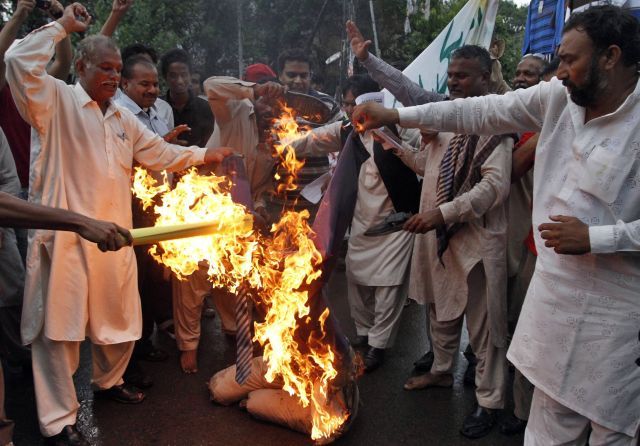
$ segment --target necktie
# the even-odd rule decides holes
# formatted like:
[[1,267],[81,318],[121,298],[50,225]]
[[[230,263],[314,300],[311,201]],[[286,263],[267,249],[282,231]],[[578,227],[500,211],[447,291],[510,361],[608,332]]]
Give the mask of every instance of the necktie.
[[244,293],[239,293],[236,297],[236,305],[235,309],[236,323],[236,345],[237,349],[236,354],[236,382],[241,385],[244,384],[251,373],[251,364],[253,357],[253,349],[251,335],[250,319],[248,310],[247,295]]

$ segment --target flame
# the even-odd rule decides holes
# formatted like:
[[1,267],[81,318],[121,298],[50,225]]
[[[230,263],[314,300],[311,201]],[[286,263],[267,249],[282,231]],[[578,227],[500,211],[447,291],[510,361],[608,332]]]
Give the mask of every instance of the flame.
[[[313,417],[311,439],[331,441],[335,432],[350,418],[348,409],[337,402],[334,392],[338,359],[333,347],[326,339],[325,322],[330,313],[327,308],[318,319],[319,330],[312,330],[305,340],[299,328],[310,320],[309,292],[303,288],[321,275],[322,256],[312,241],[313,232],[308,223],[309,213],[305,210],[300,212],[286,211],[272,227],[268,237],[239,223],[249,211],[231,200],[229,179],[213,175],[199,175],[195,169],[189,170],[172,189],[165,178],[160,185],[141,168],[135,168],[133,192],[149,207],[157,198],[160,203],[154,206],[157,226],[213,220],[219,222],[220,232],[213,235],[161,242],[149,250],[157,261],[166,265],[182,280],[206,263],[211,284],[234,292],[244,283],[254,290],[254,298],[267,309],[264,321],[255,323],[255,339],[263,346],[267,369],[265,377],[270,383],[277,379],[283,382],[283,389],[297,398],[303,407],[311,405]],[[278,139],[275,150],[289,174],[280,191],[294,190],[297,171],[302,167],[289,143],[309,132],[299,128],[292,110],[286,108],[281,117],[275,121],[273,127]]]
[[301,127],[297,122],[293,109],[285,105],[281,105],[282,112],[280,116],[273,121],[272,128],[277,137],[274,145],[274,149],[278,156],[282,167],[286,170],[287,174],[283,179],[277,172],[275,177],[278,182],[277,188],[277,193],[281,194],[287,191],[296,191],[296,186],[297,172],[303,167],[304,161],[298,160],[295,154],[295,150],[290,146],[291,142],[304,136],[311,131],[308,127]]

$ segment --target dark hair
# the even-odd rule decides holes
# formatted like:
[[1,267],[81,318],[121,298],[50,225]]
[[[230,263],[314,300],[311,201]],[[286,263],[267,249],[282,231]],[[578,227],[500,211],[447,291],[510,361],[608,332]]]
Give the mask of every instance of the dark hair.
[[586,32],[597,51],[602,51],[613,45],[620,47],[622,54],[622,61],[625,66],[630,66],[636,64],[640,61],[640,23],[632,14],[616,6],[605,5],[592,7],[583,12],[571,15],[564,27],[563,34],[573,29]]
[[122,78],[131,79],[133,75],[134,67],[139,64],[155,69],[155,65],[143,54],[138,54],[128,58],[124,61],[123,68],[121,74]]
[[359,74],[351,76],[347,79],[345,84],[342,89],[342,95],[345,96],[348,91],[351,91],[354,97],[354,98],[366,93],[375,92],[380,90],[378,83],[372,79],[370,75],[366,74]]
[[560,59],[558,57],[554,57],[549,63],[545,65],[540,74],[541,79],[542,78],[552,73],[556,72],[558,68],[560,63]]
[[491,73],[492,69],[492,65],[491,58],[489,53],[486,49],[476,45],[464,45],[454,50],[451,55],[451,59],[457,59],[461,58],[466,59],[476,59],[480,64],[482,69],[486,72]]
[[166,78],[170,65],[174,63],[181,63],[186,64],[191,74],[192,68],[191,61],[188,53],[184,50],[179,48],[175,48],[166,52],[161,58],[160,62],[161,72],[163,77]]
[[282,73],[282,72],[287,61],[292,61],[307,63],[311,70],[311,63],[310,59],[305,51],[299,48],[294,48],[282,51],[279,56],[277,61],[278,65],[278,73]]
[[158,56],[156,51],[151,47],[141,43],[136,43],[129,45],[122,50],[121,54],[123,62],[124,62],[129,58],[136,55],[145,54],[149,56],[154,64],[158,64]]

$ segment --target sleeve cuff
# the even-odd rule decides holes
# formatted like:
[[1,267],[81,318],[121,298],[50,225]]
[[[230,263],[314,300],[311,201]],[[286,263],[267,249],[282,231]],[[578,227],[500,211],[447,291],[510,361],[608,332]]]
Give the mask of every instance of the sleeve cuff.
[[67,33],[65,29],[59,22],[55,21],[54,21],[49,25],[44,25],[47,26],[51,26],[57,30],[58,32],[55,39],[57,43],[66,38],[68,34]]
[[593,226],[589,227],[589,233],[591,252],[594,253],[612,253],[616,251],[614,226],[610,225],[608,226]]
[[457,211],[453,202],[448,202],[439,206],[439,210],[441,211],[445,224],[449,225],[458,222],[458,215]]

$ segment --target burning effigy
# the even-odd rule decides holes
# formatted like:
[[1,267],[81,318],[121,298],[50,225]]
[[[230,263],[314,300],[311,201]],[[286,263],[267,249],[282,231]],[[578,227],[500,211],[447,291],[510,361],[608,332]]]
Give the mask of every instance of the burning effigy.
[[[157,261],[167,266],[179,279],[184,279],[206,264],[209,279],[213,286],[222,288],[246,298],[264,313],[264,318],[253,323],[253,340],[262,347],[262,356],[251,359],[249,374],[247,380],[238,380],[236,364],[215,374],[210,383],[212,399],[221,404],[240,403],[256,417],[269,420],[308,434],[319,443],[328,443],[341,435],[356,416],[358,393],[356,382],[357,366],[352,351],[331,314],[322,292],[322,272],[323,256],[316,246],[315,235],[308,222],[309,211],[285,211],[266,235],[254,228],[252,215],[247,207],[233,200],[233,192],[238,174],[242,169],[240,158],[232,156],[230,176],[200,175],[195,168],[184,174],[173,187],[166,179],[160,183],[141,168],[135,170],[133,192],[147,208],[152,206],[157,217],[155,229],[189,225],[192,237],[160,241],[152,246],[149,252]],[[274,121],[273,127],[277,142],[273,144],[275,154],[287,170],[287,177],[280,182],[279,191],[295,189],[296,172],[303,166],[288,143],[306,132],[297,123],[292,109],[283,107],[281,116]]]

